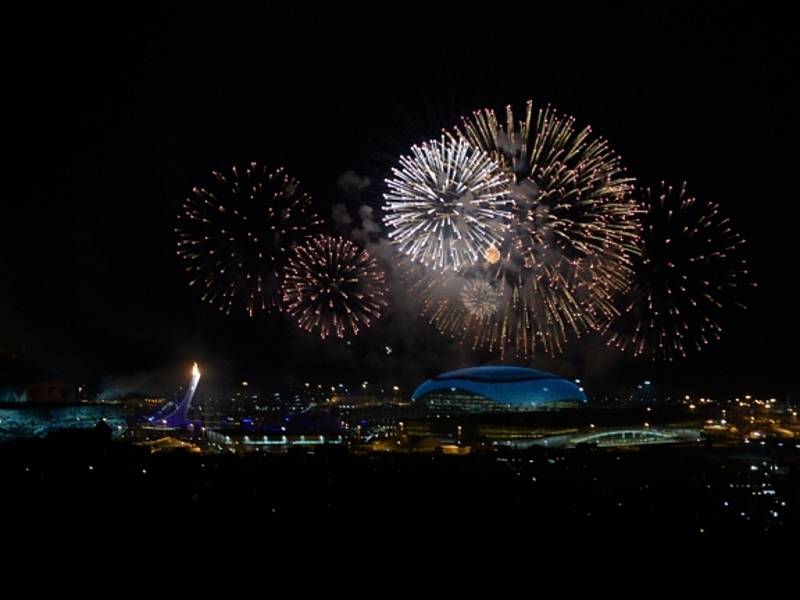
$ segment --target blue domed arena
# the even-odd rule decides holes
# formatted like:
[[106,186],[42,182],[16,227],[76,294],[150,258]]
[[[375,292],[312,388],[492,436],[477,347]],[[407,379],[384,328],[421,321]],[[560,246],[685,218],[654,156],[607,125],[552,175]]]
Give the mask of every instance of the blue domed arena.
[[582,388],[574,383],[554,374],[539,370],[509,366],[480,366],[452,371],[433,377],[422,384],[413,392],[412,401],[423,404],[433,411],[478,413],[485,412],[506,412],[548,410],[577,407],[587,402],[587,398]]

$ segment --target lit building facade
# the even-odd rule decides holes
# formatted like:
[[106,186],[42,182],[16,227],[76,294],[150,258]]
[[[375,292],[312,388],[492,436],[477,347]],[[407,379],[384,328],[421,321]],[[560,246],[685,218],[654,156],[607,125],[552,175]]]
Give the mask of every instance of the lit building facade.
[[447,413],[472,413],[529,411],[573,408],[587,403],[587,398],[582,388],[570,381],[548,372],[521,367],[505,366],[483,366],[463,369],[441,374],[426,381],[416,389],[411,400],[425,405],[430,410]]

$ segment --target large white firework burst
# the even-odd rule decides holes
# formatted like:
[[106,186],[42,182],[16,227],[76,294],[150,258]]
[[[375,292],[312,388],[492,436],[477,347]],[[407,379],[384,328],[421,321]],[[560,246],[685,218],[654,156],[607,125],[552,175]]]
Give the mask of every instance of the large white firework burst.
[[629,290],[633,276],[632,259],[641,251],[640,209],[631,196],[633,180],[626,176],[621,160],[604,139],[594,136],[590,128],[576,129],[575,120],[548,107],[535,111],[530,101],[521,121],[516,119],[510,106],[501,118],[491,109],[478,111],[463,119],[455,134],[491,156],[495,163],[512,176],[508,183],[513,213],[501,241],[488,247],[482,259],[460,270],[459,276],[483,281],[499,294],[496,311],[487,316],[477,316],[452,289],[448,274],[408,268],[407,281],[410,290],[422,299],[424,315],[442,332],[477,347],[524,360],[539,353],[555,355],[562,352],[569,337],[578,337],[600,328],[605,321],[620,313],[615,301]]
[[498,350],[502,358],[508,351],[518,358],[534,356],[539,350],[547,354],[560,354],[570,334],[578,337],[599,328],[603,322],[619,313],[614,300],[629,290],[632,278],[632,257],[641,252],[640,209],[631,195],[632,179],[626,176],[620,160],[603,138],[593,136],[591,128],[576,129],[573,117],[562,116],[549,106],[535,112],[530,101],[522,120],[517,121],[510,106],[501,120],[493,110],[481,110],[464,119],[456,133],[485,152],[512,177],[509,185],[513,216],[501,241],[487,250],[483,260],[463,270],[463,275],[484,280],[501,295],[497,311],[488,318],[477,319],[463,304],[435,291],[439,280],[433,273],[424,276],[416,287],[424,297],[425,312],[441,331],[471,341],[474,346]]
[[504,169],[485,152],[473,146],[464,138],[445,135],[440,139],[412,147],[410,156],[400,156],[400,167],[392,169],[393,177],[387,180],[388,191],[385,195],[385,221],[389,238],[397,244],[400,251],[415,261],[438,270],[448,269],[457,270],[483,259],[489,249],[499,245],[508,229],[512,216],[511,184],[513,179],[508,171]]

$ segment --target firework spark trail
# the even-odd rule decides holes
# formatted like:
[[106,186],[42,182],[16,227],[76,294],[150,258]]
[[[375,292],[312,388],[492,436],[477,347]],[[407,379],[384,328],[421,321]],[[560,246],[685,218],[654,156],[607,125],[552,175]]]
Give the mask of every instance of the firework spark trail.
[[729,303],[745,308],[739,299],[747,288],[755,286],[750,277],[746,261],[740,254],[745,240],[732,229],[729,219],[721,215],[719,204],[699,201],[686,193],[686,183],[676,188],[662,183],[657,190],[645,189],[641,191],[644,226],[644,246],[642,254],[635,262],[636,284],[622,311],[622,316],[608,322],[604,328],[608,345],[656,360],[673,360],[684,357],[690,349],[701,350],[711,341],[720,337],[722,329],[717,320]]
[[357,336],[361,326],[368,327],[380,317],[386,291],[385,276],[374,258],[348,240],[320,235],[295,248],[285,272],[283,287],[283,295],[287,313],[294,317],[299,327],[310,332],[317,331],[323,340],[333,333],[341,339],[349,332]]
[[[575,327],[575,315],[583,315],[582,308],[569,290],[569,282],[559,282],[560,288],[554,288],[551,281],[545,290],[540,280],[522,273],[514,274],[503,271],[494,272],[489,262],[469,269],[464,276],[450,272],[431,272],[418,265],[406,265],[404,277],[410,292],[422,299],[422,313],[441,332],[470,345],[474,348],[484,348],[499,353],[502,359],[508,354],[518,358],[532,356],[537,348],[550,355],[561,354],[569,327]],[[477,310],[467,298],[478,288],[487,293],[485,310]]]
[[234,166],[227,172],[213,172],[213,178],[208,187],[195,187],[177,215],[177,253],[185,262],[191,285],[201,287],[201,298],[229,315],[235,305],[241,305],[250,317],[261,311],[280,310],[280,272],[293,245],[318,229],[322,222],[310,209],[311,202],[308,195],[299,191],[297,181],[286,174],[281,167],[273,171],[254,162],[243,168]]
[[399,250],[416,261],[438,270],[445,269],[458,270],[483,258],[487,250],[501,241],[512,217],[511,210],[512,203],[509,193],[510,176],[484,152],[471,146],[465,139],[446,135],[440,139],[412,147],[410,156],[400,157],[400,168],[392,168],[393,178],[387,180],[388,191],[385,195],[385,223],[389,231],[388,235],[398,246]]

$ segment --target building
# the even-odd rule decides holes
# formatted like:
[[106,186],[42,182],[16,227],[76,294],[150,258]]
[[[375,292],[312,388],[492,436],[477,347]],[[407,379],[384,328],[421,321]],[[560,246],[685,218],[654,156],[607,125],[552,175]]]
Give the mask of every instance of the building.
[[365,394],[344,394],[340,395],[333,395],[331,398],[331,404],[337,407],[344,409],[366,408],[373,407],[386,407],[399,402],[396,397]]
[[473,413],[530,411],[574,408],[587,402],[587,397],[581,387],[552,373],[522,367],[504,366],[484,366],[457,370],[439,375],[426,381],[416,389],[412,396],[413,401],[427,406],[429,410],[446,413]]

